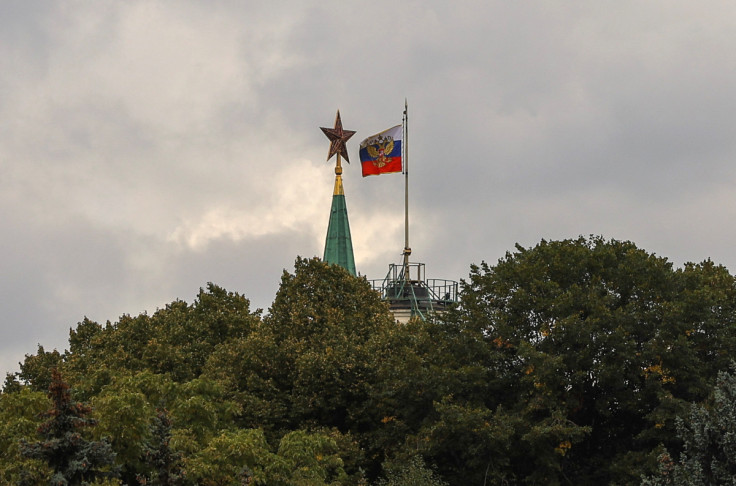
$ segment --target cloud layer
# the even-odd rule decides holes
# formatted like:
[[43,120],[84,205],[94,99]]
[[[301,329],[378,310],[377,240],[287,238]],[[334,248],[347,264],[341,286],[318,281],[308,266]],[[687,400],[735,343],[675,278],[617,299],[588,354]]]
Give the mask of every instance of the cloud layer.
[[177,298],[190,301],[209,280],[247,295],[256,307],[269,307],[283,270],[291,268],[295,256],[322,256],[333,178],[332,163],[324,163],[328,145],[318,126],[330,126],[339,107],[345,128],[359,131],[349,144],[353,164],[346,168],[345,185],[358,270],[370,278],[383,278],[388,264],[399,260],[403,241],[403,180],[399,175],[360,179],[356,146],[363,138],[400,122],[405,97],[410,103],[411,243],[416,259],[427,264],[428,277],[461,279],[472,262],[497,260],[517,242],[528,247],[541,240],[592,234],[631,241],[678,264],[710,258],[735,269],[736,168],[733,129],[736,124],[736,8],[730,2],[712,2],[707,9],[687,1],[609,2],[564,5],[557,2],[373,2],[359,7],[339,2],[181,2],[4,2],[0,7],[0,261],[3,302],[0,323],[0,371],[10,371],[39,344],[64,349],[68,330],[86,315],[103,323],[125,313],[151,312]]

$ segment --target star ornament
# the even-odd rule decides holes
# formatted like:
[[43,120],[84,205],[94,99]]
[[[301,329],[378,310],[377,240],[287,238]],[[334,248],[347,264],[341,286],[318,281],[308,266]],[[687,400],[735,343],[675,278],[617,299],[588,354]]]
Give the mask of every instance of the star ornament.
[[327,159],[328,161],[333,155],[337,154],[349,162],[348,152],[346,146],[347,140],[355,134],[355,131],[347,130],[343,130],[339,109],[336,116],[334,128],[330,128],[320,127],[320,128],[330,141],[330,146]]

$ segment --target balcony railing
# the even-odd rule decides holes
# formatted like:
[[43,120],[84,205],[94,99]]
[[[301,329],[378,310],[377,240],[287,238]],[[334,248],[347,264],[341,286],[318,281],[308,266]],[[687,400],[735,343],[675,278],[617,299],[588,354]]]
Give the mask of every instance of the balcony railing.
[[390,264],[387,276],[381,280],[370,280],[373,289],[380,293],[381,297],[388,302],[393,311],[402,310],[409,311],[413,314],[425,319],[428,313],[442,311],[458,301],[458,283],[452,280],[440,279],[425,279],[425,265],[421,263],[409,263],[407,267],[402,264]]

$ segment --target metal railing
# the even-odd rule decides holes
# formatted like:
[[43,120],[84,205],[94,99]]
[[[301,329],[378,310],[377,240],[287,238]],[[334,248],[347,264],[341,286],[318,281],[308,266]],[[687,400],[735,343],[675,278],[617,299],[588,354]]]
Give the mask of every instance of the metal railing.
[[372,288],[380,294],[383,299],[388,301],[392,310],[410,310],[411,315],[416,315],[423,319],[426,318],[427,313],[445,310],[449,306],[458,302],[458,281],[442,279],[425,279],[425,265],[421,263],[409,263],[407,267],[402,264],[390,264],[389,271],[384,279],[369,280]]

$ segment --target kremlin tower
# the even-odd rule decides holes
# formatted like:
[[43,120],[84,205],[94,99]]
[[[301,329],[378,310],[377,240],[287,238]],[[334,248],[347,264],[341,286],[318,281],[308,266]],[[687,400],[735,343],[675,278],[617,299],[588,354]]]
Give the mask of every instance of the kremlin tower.
[[[405,323],[414,317],[425,319],[432,314],[440,314],[458,301],[458,282],[451,280],[425,278],[425,264],[408,261],[412,251],[409,246],[408,190],[407,107],[404,112],[403,123],[364,140],[360,148],[363,176],[397,172],[402,172],[405,176],[405,241],[402,264],[389,264],[389,271],[384,279],[370,281],[373,288],[387,301],[394,316],[398,322]],[[336,154],[335,182],[330,216],[325,245],[323,261],[341,266],[353,275],[356,275],[353,250],[342,179],[342,158],[349,162],[346,142],[356,132],[343,129],[339,111],[338,110],[333,128],[320,128],[330,140],[328,160]]]

